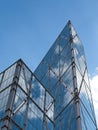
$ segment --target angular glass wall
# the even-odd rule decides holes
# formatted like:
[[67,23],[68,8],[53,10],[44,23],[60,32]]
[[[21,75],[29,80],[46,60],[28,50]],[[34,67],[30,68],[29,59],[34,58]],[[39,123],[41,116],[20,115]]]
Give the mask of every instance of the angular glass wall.
[[20,60],[18,61],[6,70],[0,74],[0,129],[3,130],[44,130],[49,129],[53,130],[54,124],[54,114],[53,116],[54,110],[54,99],[44,86],[40,82],[28,68],[23,62],[23,61]]
[[87,71],[87,68],[84,55],[84,50],[82,45],[70,21],[69,21],[54,43],[35,71],[35,74],[48,90],[51,93],[55,100],[54,117],[55,126],[54,130],[90,130],[96,130],[96,124],[93,106],[90,87],[89,82]]
[[13,81],[14,73],[15,73],[16,63],[15,64],[11,66],[11,67],[7,69],[3,72],[0,74],[0,127],[1,129],[3,117],[5,117],[5,112],[7,105],[9,94],[11,90],[11,85]]
[[0,129],[3,130],[97,130],[96,122],[93,105],[91,91],[89,81],[83,47],[79,39],[75,30],[70,21],[69,21],[54,43],[33,74],[25,64],[22,60],[19,60],[7,69],[4,72],[0,73]]
[[78,92],[80,103],[80,111],[81,121],[82,129],[85,130],[94,130],[98,129],[96,127],[96,121],[94,111],[93,103],[92,98],[90,85],[88,76],[87,67],[85,59],[84,51],[83,46],[80,41],[75,31],[74,27],[70,24],[71,31],[72,43],[72,47],[74,51],[73,54],[74,52],[75,67],[76,71],[77,83]]

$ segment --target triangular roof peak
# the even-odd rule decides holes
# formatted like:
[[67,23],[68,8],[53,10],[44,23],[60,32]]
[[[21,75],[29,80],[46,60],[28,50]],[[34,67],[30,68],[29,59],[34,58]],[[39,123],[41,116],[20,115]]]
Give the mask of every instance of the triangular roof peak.
[[71,20],[67,20],[69,21],[67,22],[71,24]]

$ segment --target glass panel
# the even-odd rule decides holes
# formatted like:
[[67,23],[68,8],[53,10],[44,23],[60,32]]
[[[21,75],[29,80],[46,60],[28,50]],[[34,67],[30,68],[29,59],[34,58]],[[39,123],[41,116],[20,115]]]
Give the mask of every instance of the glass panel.
[[84,55],[85,54],[80,54],[82,53],[78,51],[77,48],[74,48],[74,50],[75,62],[78,68],[82,75],[83,75],[85,70],[86,66]]
[[[13,116],[12,117],[12,118],[15,122],[17,124],[22,128],[24,127],[24,121],[25,115],[26,105],[28,104],[24,103],[22,106],[21,104],[25,101],[27,97],[25,93],[18,87],[16,92],[15,101],[13,107],[13,112],[15,112]],[[18,110],[17,111],[17,109],[18,109]]]
[[64,85],[66,84],[62,85],[62,83],[58,84],[58,85],[55,91],[55,99],[56,97],[55,104],[55,116],[57,116],[69,103],[73,98],[73,96],[69,88]]
[[9,68],[4,72],[4,76],[1,84],[0,90],[4,89],[5,88],[10,85],[13,81],[13,77],[15,72],[16,64],[15,64]]
[[23,64],[21,70],[19,80],[19,84],[23,89],[26,93],[28,93],[29,87],[30,87],[32,74],[28,68]]
[[[50,120],[47,118],[46,119],[46,120],[44,124],[44,128],[43,126],[44,130],[48,130],[46,129],[50,130],[54,130],[54,127]],[[43,130],[43,129],[42,128],[42,130]]]
[[24,122],[25,114],[26,104],[24,104],[17,112],[16,114],[15,112],[15,116],[14,114],[12,118],[15,122],[15,123],[19,125],[21,129],[22,128],[24,127]]
[[[72,68],[70,67],[63,75],[61,80],[62,84],[67,87],[71,94],[72,91],[73,93],[74,88],[73,83],[73,79]],[[66,85],[64,85],[64,84],[65,84]]]
[[20,128],[13,122],[11,122],[11,126],[10,126],[12,130],[20,130]]
[[88,88],[90,89],[88,90],[91,90],[89,78],[87,70],[86,70],[85,74],[84,79],[86,83]]
[[84,105],[85,109],[87,109],[87,110],[93,121],[94,121],[94,115],[93,111],[92,106],[91,94],[89,90],[88,90],[86,85],[84,81],[83,84],[81,88],[80,95],[79,95],[81,100]]
[[[82,123],[82,127],[86,129],[83,129],[83,130],[87,129],[88,130],[96,130],[96,127],[94,123],[90,117],[87,111],[82,103],[81,104],[81,115],[83,122]],[[85,120],[85,124],[84,122]]]
[[14,64],[14,65],[7,69],[4,74],[3,82],[9,78],[14,75],[16,66],[16,64]]
[[71,50],[69,45],[67,44],[66,46],[61,53],[60,58],[60,73],[61,77],[63,74],[67,69],[70,65],[71,63]]
[[10,87],[6,89],[5,90],[0,92],[0,109],[4,108],[7,103],[8,95],[9,97]]
[[45,94],[45,90],[39,82],[33,77],[32,84],[30,97],[42,108],[40,109],[44,109],[44,100]]
[[19,105],[20,104],[25,100],[27,99],[27,97],[25,93],[18,87],[16,92],[15,99],[13,106],[13,110],[17,108]]
[[73,102],[72,102],[65,108],[67,109],[63,109],[62,113],[59,114],[59,117],[58,115],[55,121],[56,125],[55,130],[66,130],[64,129],[68,130],[66,129],[71,130],[73,130],[73,128],[76,129],[76,120],[74,106]]
[[76,65],[76,70],[77,82],[77,86],[79,91],[80,89],[80,88],[83,82],[82,79],[83,81],[83,76],[81,75],[79,70],[78,69]]
[[8,79],[2,82],[1,85],[0,89],[1,91],[7,87],[11,84],[12,84],[13,80],[13,76]]
[[46,74],[43,78],[41,82],[42,82],[47,89],[51,92],[54,86],[58,80],[53,70],[52,69],[47,72],[49,73],[46,73]]
[[47,116],[52,120],[54,119],[54,100],[53,99],[47,91],[46,94],[46,99],[45,108]]
[[74,89],[73,85],[72,70],[70,67],[63,75],[63,76],[59,82],[58,80],[58,84],[57,84],[54,89],[55,91],[54,90],[55,105],[55,116],[57,116],[66,106],[73,98],[73,89]]
[[25,129],[30,130],[32,129],[37,130],[42,130],[42,124],[43,118],[43,114],[34,103],[30,100],[28,112],[27,126],[27,128]]
[[2,119],[4,115],[7,103],[10,91],[10,88],[12,87],[10,87],[6,89],[5,90],[0,92],[0,119]]

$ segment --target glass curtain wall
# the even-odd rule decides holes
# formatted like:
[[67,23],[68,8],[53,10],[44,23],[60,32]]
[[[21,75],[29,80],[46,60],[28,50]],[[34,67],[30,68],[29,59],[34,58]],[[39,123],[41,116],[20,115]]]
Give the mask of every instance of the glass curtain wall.
[[[54,114],[53,116],[54,110],[54,99],[51,95],[47,90],[39,81],[34,75],[23,62],[23,61],[20,60],[16,62],[16,63],[0,74],[0,129],[3,130],[44,130],[49,129],[53,130],[54,124]],[[15,94],[14,91],[13,91],[15,88]],[[20,70],[19,68],[20,65]],[[16,70],[19,69],[18,71]],[[13,96],[13,101],[12,99]]]
[[84,53],[84,49],[82,44],[75,30],[70,21],[68,22],[54,43],[41,62],[33,74],[31,71],[22,60],[19,60],[0,74],[0,129],[3,130],[97,130],[95,115],[94,111],[92,98],[90,85],[88,75],[87,67]]
[[54,130],[90,130],[96,130],[96,124],[93,106],[91,94],[91,91],[88,77],[87,68],[84,54],[84,50],[75,30],[70,21],[69,20],[67,24],[60,34],[50,49],[37,68],[34,73],[38,78],[44,85],[52,95],[53,96],[55,100],[54,117],[55,126]]

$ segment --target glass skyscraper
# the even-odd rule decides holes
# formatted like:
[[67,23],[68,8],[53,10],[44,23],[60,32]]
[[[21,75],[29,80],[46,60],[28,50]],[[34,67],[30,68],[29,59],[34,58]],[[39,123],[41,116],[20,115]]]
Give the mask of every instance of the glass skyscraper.
[[93,105],[90,85],[88,75],[86,63],[85,59],[83,46],[75,30],[70,21],[68,22],[52,46],[48,52],[34,72],[33,74],[21,59],[19,60],[7,69],[0,74],[0,124],[1,130],[97,130],[95,115]]

